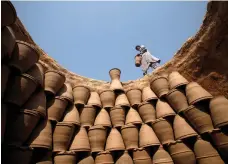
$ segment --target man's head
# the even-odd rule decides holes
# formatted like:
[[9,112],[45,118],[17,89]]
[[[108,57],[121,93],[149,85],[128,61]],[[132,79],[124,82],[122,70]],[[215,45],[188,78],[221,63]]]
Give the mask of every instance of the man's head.
[[140,46],[138,45],[134,48],[138,51],[140,50]]

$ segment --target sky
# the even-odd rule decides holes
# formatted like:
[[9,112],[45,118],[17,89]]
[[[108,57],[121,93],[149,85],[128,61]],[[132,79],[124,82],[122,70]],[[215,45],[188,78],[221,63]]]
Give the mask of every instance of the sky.
[[[71,1],[67,2],[55,1],[51,1],[47,2],[43,1],[38,2],[26,1],[14,1],[12,2],[16,9],[18,16],[34,40],[46,53],[57,61],[63,67],[77,74],[91,78],[101,80],[110,81],[109,70],[113,68],[119,68],[121,71],[121,81],[135,80],[143,76],[141,68],[135,66],[134,61],[134,57],[137,53],[134,46],[144,44],[151,53],[151,54],[161,59],[161,65],[170,60],[188,38],[195,35],[199,29],[205,14],[207,3],[206,1],[184,2],[179,1],[173,2],[144,1],[144,2],[137,1],[127,2],[116,1],[110,2],[106,1],[94,2]],[[151,68],[148,72],[152,72]]]

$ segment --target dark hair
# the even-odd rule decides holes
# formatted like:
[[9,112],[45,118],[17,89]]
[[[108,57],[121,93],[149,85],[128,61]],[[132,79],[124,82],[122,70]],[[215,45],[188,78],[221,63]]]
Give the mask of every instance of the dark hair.
[[138,47],[140,47],[140,45],[136,45],[135,49],[137,50]]

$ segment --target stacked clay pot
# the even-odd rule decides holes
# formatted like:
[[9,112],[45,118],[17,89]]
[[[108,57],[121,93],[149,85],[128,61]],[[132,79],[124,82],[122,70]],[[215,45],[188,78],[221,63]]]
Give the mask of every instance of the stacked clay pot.
[[116,68],[114,68],[110,70],[109,73],[111,80],[110,89],[111,89],[118,92],[119,91],[123,91],[123,87],[120,81],[120,77],[121,73],[120,69]]

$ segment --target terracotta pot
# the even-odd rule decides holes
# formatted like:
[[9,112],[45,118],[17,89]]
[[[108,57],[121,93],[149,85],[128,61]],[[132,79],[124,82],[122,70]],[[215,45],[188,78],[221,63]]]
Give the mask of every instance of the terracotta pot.
[[178,115],[176,115],[174,119],[173,126],[175,137],[176,141],[178,139],[183,139],[195,136],[197,136],[197,134],[194,130],[185,120],[185,119]]
[[196,164],[196,159],[194,154],[191,149],[187,146],[181,141],[178,140],[178,141],[172,143],[168,145],[168,149],[173,160],[175,164]]
[[111,89],[115,91],[124,91],[123,87],[119,79],[114,79],[111,81],[110,88]]
[[70,150],[78,152],[79,150],[79,152],[82,151],[91,151],[89,140],[86,130],[84,127],[81,127],[79,131],[78,129],[78,131],[74,137],[74,138],[70,147]]
[[133,158],[134,164],[151,164],[153,163],[151,158],[148,152],[143,148],[136,148],[138,149],[134,149],[133,154]]
[[140,129],[139,136],[139,146],[142,147],[155,146],[159,146],[160,144],[160,143],[156,135],[151,127],[146,124],[143,124]]
[[228,133],[226,132],[224,132],[218,129],[214,129],[211,133],[210,135],[211,135],[213,142],[223,158],[227,163],[228,160],[228,155],[227,157],[228,151]]
[[155,94],[151,89],[149,85],[148,87],[144,87],[142,90],[142,102],[146,101],[157,100],[158,98]]
[[204,106],[200,105],[194,105],[196,106],[191,105],[190,107],[183,111],[185,116],[193,127],[201,134],[208,132],[214,129],[210,115],[205,111],[207,110]]
[[221,158],[215,148],[213,148],[213,147],[210,143],[210,142],[203,140],[199,138],[195,143],[194,146],[194,151],[197,161],[198,164],[207,164],[211,163],[212,164],[212,163],[219,164],[224,164],[223,160]]
[[122,137],[124,141],[126,149],[128,150],[136,148],[138,148],[139,134],[138,130],[136,126],[132,124],[130,124],[122,126],[121,131]]
[[67,106],[68,102],[64,99],[60,97],[55,97],[55,98],[48,102],[48,106],[47,110],[48,114],[48,119],[54,121],[58,122],[59,121],[60,121],[63,116],[65,110]]
[[36,62],[38,62],[40,56],[38,50],[32,45],[26,42],[17,40],[16,42],[17,46],[15,46],[14,51],[13,50],[12,56],[9,63],[9,66],[14,68],[18,70],[20,73],[24,73],[30,69]]
[[125,121],[125,110],[122,108],[124,107],[118,106],[116,107],[111,108],[110,112],[111,122],[112,120],[112,125],[115,127],[120,127],[124,125]]
[[174,141],[174,136],[172,127],[170,123],[166,120],[162,118],[161,118],[159,119],[158,119],[154,122],[152,124],[153,129],[155,132],[159,140],[162,144],[167,144]]
[[142,120],[140,116],[136,110],[132,108],[130,108],[126,116],[125,124],[133,124],[137,125],[138,124],[142,124]]
[[58,122],[60,123],[57,123],[55,129],[53,133],[53,152],[56,152],[67,151],[71,143],[72,138],[74,133],[75,126],[72,124],[62,122]]
[[37,164],[53,164],[52,157],[52,151],[48,150],[49,151],[44,151],[44,149],[40,149],[38,152],[37,149],[35,150],[33,150],[33,154],[32,161],[33,162]]
[[68,164],[75,164],[77,160],[77,156],[75,152],[71,151],[65,151],[67,152],[63,152],[57,153],[55,157],[54,158],[54,163],[57,164],[65,164],[63,163]]
[[11,71],[10,70],[6,65],[2,64],[1,67],[1,97],[3,98],[4,97],[5,89],[7,88],[7,84],[9,76]]
[[96,92],[91,92],[90,95],[90,97],[87,104],[90,105],[94,106],[98,108],[101,108],[102,106],[100,98],[98,93]]
[[106,151],[105,151],[98,153],[95,159],[95,163],[98,164],[114,164],[114,161],[112,156],[110,152]]
[[2,161],[2,163],[13,164],[17,163],[18,164],[30,164],[30,162],[32,158],[32,149],[28,147],[20,147],[10,146],[5,147],[7,148],[3,148]]
[[115,100],[115,95],[113,91],[111,90],[104,90],[100,92],[100,97],[103,107],[103,108],[108,109],[112,108],[114,106]]
[[156,164],[164,164],[162,163],[169,164],[174,164],[174,163],[168,152],[166,152],[161,146],[155,153],[153,156],[153,163]]
[[110,117],[107,111],[103,108],[99,111],[99,112],[95,120],[94,125],[100,125],[106,127],[111,127],[112,126]]
[[79,109],[80,117],[81,126],[88,127],[94,126],[93,125],[95,120],[96,114],[96,108],[92,106],[88,105],[85,105],[83,108]]
[[174,117],[176,114],[167,102],[164,101],[159,99],[157,102],[156,107],[156,117],[157,119],[162,118],[170,117],[170,116]]
[[1,12],[1,16],[2,14],[1,19],[2,17],[1,22],[1,27],[6,26],[8,26],[14,23],[15,23],[17,16],[16,10],[15,9],[13,5],[10,1],[2,1],[1,4],[2,11]]
[[73,91],[74,103],[75,105],[84,106],[86,103],[87,105],[88,100],[90,96],[90,89],[86,86],[81,85],[77,85],[73,87]]
[[169,84],[169,88],[171,89],[178,88],[178,87],[187,85],[189,83],[179,72],[175,71],[171,73],[170,73],[168,77]]
[[73,94],[72,87],[70,83],[64,83],[63,85],[57,94],[57,96],[61,97],[65,99],[70,103],[73,103],[74,99],[73,101]]
[[13,104],[18,106],[22,106],[29,98],[36,89],[37,85],[37,84],[34,79],[34,78],[27,74],[23,74],[21,75],[15,76],[7,83],[10,83],[6,86],[8,86],[5,92],[4,98],[4,102]]
[[137,54],[135,57],[135,65],[136,67],[140,67],[141,66],[141,62],[142,58],[140,54]]
[[168,81],[167,78],[166,78],[162,76],[157,76],[153,78],[152,79],[150,83],[151,88],[154,92],[159,98],[164,97],[169,91]]
[[187,107],[188,109],[188,104],[187,99],[184,94],[184,93],[176,89],[174,89],[170,91],[166,96],[167,99],[169,103],[177,113],[179,113],[186,109]]
[[79,126],[80,124],[80,119],[78,110],[73,103],[69,108],[68,107],[64,115],[62,122],[67,123],[71,123]]
[[15,42],[15,38],[16,40],[15,35],[12,29],[11,28],[6,26],[7,27],[3,27],[1,31],[1,44],[2,48],[1,53],[1,57],[2,61],[4,59],[9,60],[11,57],[13,51],[15,47],[16,41]]
[[94,126],[89,129],[88,135],[91,147],[91,152],[97,152],[104,151],[105,144],[107,135],[107,129],[100,125],[96,125],[98,126]]
[[130,164],[134,164],[134,163],[131,157],[128,153],[128,151],[125,151],[117,160],[115,163],[116,164],[127,164],[125,163]]
[[38,125],[33,131],[31,135],[26,143],[28,145],[33,148],[39,148],[52,149],[52,126],[50,121],[48,120],[43,120],[43,121],[38,124]]
[[152,122],[156,120],[156,116],[154,107],[151,103],[147,102],[145,102],[141,103],[138,107],[138,111],[144,123],[147,123]]
[[56,95],[57,93],[62,87],[66,79],[66,77],[61,72],[54,70],[48,70],[47,72],[46,70],[44,82],[45,90],[46,93],[52,95]]
[[44,85],[44,69],[42,65],[38,63],[37,63],[33,65],[26,73],[33,77],[34,77],[34,78],[37,82],[43,89]]
[[1,104],[1,142],[2,144],[4,140],[4,136],[6,127],[7,113],[7,105],[5,104]]
[[125,147],[124,142],[120,133],[116,128],[112,128],[110,133],[109,134],[107,138],[105,150],[110,151],[121,150],[125,150]]
[[125,93],[121,93],[117,94],[117,95],[115,103],[115,106],[121,106],[126,108],[130,108],[130,104],[127,97]]
[[138,106],[141,102],[142,101],[142,97],[141,94],[142,96],[141,90],[136,88],[133,88],[128,90],[127,89],[126,93],[131,106],[135,108],[135,107],[139,107]]
[[228,125],[228,100],[223,96],[218,96],[214,98],[210,101],[210,110],[213,122],[216,128],[217,127],[221,127],[227,125]]
[[46,97],[43,89],[41,89],[38,91],[33,93],[26,103],[22,106],[23,109],[35,111],[39,113],[42,118],[45,118],[47,114],[46,107]]
[[6,143],[18,146],[22,146],[29,137],[32,132],[32,131],[38,123],[40,116],[37,112],[29,110],[22,110],[18,115],[18,116],[14,122],[11,122],[7,128],[5,140]]
[[87,156],[78,161],[77,164],[94,164],[95,163],[93,158],[90,154],[90,156]]
[[188,101],[190,105],[194,104],[200,101],[213,98],[213,96],[197,83],[195,82],[190,82],[186,87],[186,94]]
[[109,73],[111,80],[118,79],[120,79],[121,71],[121,70],[117,68],[114,68],[110,70]]

